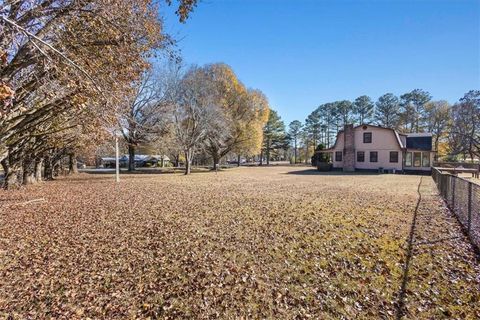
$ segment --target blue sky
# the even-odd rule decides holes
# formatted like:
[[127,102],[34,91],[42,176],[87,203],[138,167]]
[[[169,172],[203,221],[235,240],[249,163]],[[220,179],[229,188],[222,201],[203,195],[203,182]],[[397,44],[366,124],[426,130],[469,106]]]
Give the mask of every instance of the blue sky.
[[353,100],[360,95],[366,94],[375,99],[388,91],[398,95],[416,88],[424,89],[430,92],[434,99],[444,99],[453,103],[469,90],[480,88],[480,0],[393,1],[381,0],[357,1],[337,0],[202,0],[185,25],[179,23],[172,10],[164,8],[165,30],[179,40],[178,45],[186,63],[197,64],[224,62],[230,65],[245,85],[262,90],[269,99],[271,107],[279,111],[286,124],[295,119],[302,120],[321,103],[344,99]]

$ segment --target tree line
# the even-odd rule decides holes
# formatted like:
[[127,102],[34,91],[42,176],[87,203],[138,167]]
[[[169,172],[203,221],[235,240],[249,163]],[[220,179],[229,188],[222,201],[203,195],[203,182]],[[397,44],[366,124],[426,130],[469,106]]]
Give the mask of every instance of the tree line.
[[180,64],[170,62],[166,69],[155,72],[146,72],[135,88],[135,93],[130,102],[126,104],[119,117],[119,121],[129,154],[129,171],[135,170],[134,158],[137,146],[148,145],[169,154],[177,160],[181,157],[185,165],[185,174],[189,174],[194,158],[210,158],[215,169],[227,154],[249,155],[258,153],[262,142],[262,129],[268,118],[270,110],[267,98],[260,90],[250,89],[241,83],[230,66],[220,63],[198,66],[184,67]]
[[[318,144],[331,145],[337,132],[347,123],[371,123],[408,132],[429,131],[435,133],[435,146],[445,154],[473,159],[479,155],[480,95],[478,90],[469,91],[458,103],[451,105],[444,101],[432,101],[429,92],[417,89],[398,97],[390,93],[383,95],[374,103],[370,97],[362,96],[352,101],[345,100],[322,104],[311,113],[304,122],[293,121],[287,129],[277,112],[270,110],[268,100],[261,91],[249,88],[239,80],[230,66],[220,63],[198,66],[185,66],[176,50],[174,39],[164,31],[159,9],[163,5],[173,5],[171,0],[161,2],[150,0],[57,0],[17,0],[0,2],[0,161],[4,174],[3,187],[8,188],[52,179],[67,167],[67,172],[75,172],[77,155],[95,155],[106,142],[111,145],[113,134],[122,137],[129,156],[129,170],[135,170],[134,156],[140,147],[148,146],[168,153],[177,162],[184,161],[186,174],[190,173],[192,162],[211,162],[214,168],[228,155],[257,157],[262,165],[273,159],[287,159],[291,156],[307,161]],[[178,19],[183,23],[197,4],[197,0],[177,0],[176,4]],[[163,56],[167,62],[161,68],[154,62]]]
[[[191,173],[192,160],[209,157],[215,168],[226,154],[259,154],[263,138],[263,128],[268,118],[270,110],[266,96],[259,90],[248,88],[237,77],[231,67],[222,63],[199,66],[186,66],[176,50],[175,40],[165,32],[159,10],[162,5],[173,5],[172,1],[138,0],[40,1],[18,0],[2,2],[0,7],[0,162],[4,173],[3,188],[11,188],[44,180],[50,180],[63,171],[76,172],[78,156],[88,157],[97,154],[103,145],[111,145],[112,136],[123,137],[123,144],[129,155],[129,170],[135,170],[135,155],[138,148],[148,146],[156,150],[162,150],[185,162],[185,174]],[[176,2],[178,19],[183,23],[197,4],[197,0],[180,0]],[[166,61],[163,65],[158,66],[158,61]]]
[[[149,60],[157,50],[170,50],[174,41],[164,32],[158,9],[160,3],[149,0],[84,0],[80,1],[62,0],[57,1],[43,0],[17,0],[0,2],[0,161],[5,175],[3,184],[6,188],[51,178],[60,170],[61,161],[67,157],[73,159],[78,151],[93,148],[109,135],[107,128],[112,128],[117,120],[117,109],[132,91],[132,83],[138,80],[149,67]],[[184,22],[195,5],[196,0],[179,0],[177,10],[178,18]],[[71,164],[70,168],[73,172],[76,168]]]
[[[438,155],[451,160],[459,159],[464,160],[468,158],[472,160],[480,156],[480,90],[470,90],[456,103],[452,105],[443,100],[434,101],[429,92],[421,89],[415,89],[410,92],[397,96],[391,93],[386,93],[374,101],[368,96],[364,95],[357,98],[353,101],[343,100],[322,104],[309,114],[303,123],[298,120],[292,121],[288,128],[288,135],[295,163],[301,160],[307,161],[319,144],[325,147],[330,147],[335,141],[337,133],[347,124],[372,124],[388,128],[392,128],[404,133],[410,133],[429,132],[433,134],[433,148],[438,151]],[[304,153],[300,152],[300,148]]]

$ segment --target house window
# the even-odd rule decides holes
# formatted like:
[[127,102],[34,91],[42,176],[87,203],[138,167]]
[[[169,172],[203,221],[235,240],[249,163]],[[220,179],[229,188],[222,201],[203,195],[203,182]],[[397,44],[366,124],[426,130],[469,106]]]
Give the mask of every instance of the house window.
[[378,162],[378,152],[374,151],[371,151],[370,154],[370,162]]
[[335,161],[340,162],[342,161],[342,151],[339,151],[335,152]]
[[429,152],[423,152],[422,155],[422,167],[429,167],[430,165],[430,156]]
[[419,152],[414,152],[413,155],[413,166],[416,167],[420,167],[421,165],[421,154],[423,153]]
[[405,167],[411,167],[412,165],[412,154],[411,152],[407,152],[405,155]]
[[364,132],[363,135],[363,143],[372,143],[372,133],[370,132]]
[[398,163],[399,159],[399,153],[396,151],[391,151],[390,154],[390,163]]
[[358,151],[357,154],[357,162],[364,162],[365,160],[365,152],[361,151]]

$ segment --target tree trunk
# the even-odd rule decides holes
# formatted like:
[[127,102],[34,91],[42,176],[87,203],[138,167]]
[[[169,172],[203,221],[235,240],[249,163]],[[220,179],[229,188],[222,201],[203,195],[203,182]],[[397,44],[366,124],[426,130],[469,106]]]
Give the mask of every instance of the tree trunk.
[[242,156],[238,155],[237,160],[238,160],[237,163],[237,167],[240,167],[241,163],[240,165],[241,157]]
[[18,188],[20,184],[18,177],[19,179],[20,170],[18,167],[14,166],[10,166],[8,171],[5,176],[4,181],[4,188],[8,190]]
[[52,161],[50,156],[46,156],[44,159],[44,176],[45,180],[53,180],[53,170]]
[[69,174],[77,174],[78,172],[77,160],[75,155],[74,153],[70,153],[69,156]]
[[174,158],[175,162],[174,166],[178,168],[179,167],[180,155],[178,155],[180,154],[176,155],[175,160]]
[[270,141],[268,138],[267,142],[266,151],[266,157],[267,167],[270,163]]
[[135,171],[135,146],[131,144],[128,144],[129,161],[128,164],[128,171]]
[[297,164],[297,138],[295,138],[294,141],[294,164]]
[[191,150],[187,150],[185,153],[185,175],[189,175],[191,172],[191,160],[192,162],[191,155]]
[[213,153],[215,154],[212,154],[213,164],[213,170],[217,170],[219,164],[220,158],[220,157],[217,153]]
[[4,177],[3,188],[8,190],[11,189],[15,189],[19,187],[20,185],[19,177],[21,170],[20,165],[16,163],[10,163],[7,159],[3,159],[2,162],[2,166],[4,170]]
[[308,162],[308,143],[306,144],[305,155],[305,164],[309,163]]
[[43,162],[42,159],[36,159],[35,162],[35,180],[38,182],[42,181],[42,166]]
[[63,171],[62,168],[61,162],[60,160],[56,160],[53,164],[53,175],[55,176],[59,176],[62,172]]
[[263,164],[263,147],[261,150],[260,157],[259,166],[262,166]]
[[34,177],[35,171],[34,163],[35,162],[30,159],[25,159],[23,162],[23,168],[22,183],[23,185],[27,185],[32,184],[36,182],[35,175]]
[[0,161],[0,165],[1,165],[5,175],[6,175],[9,169],[8,162],[7,158],[5,158]]

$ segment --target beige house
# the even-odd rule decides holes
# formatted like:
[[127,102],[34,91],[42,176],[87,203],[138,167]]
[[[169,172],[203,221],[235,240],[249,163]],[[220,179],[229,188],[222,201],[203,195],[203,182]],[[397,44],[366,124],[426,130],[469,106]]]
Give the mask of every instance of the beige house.
[[360,125],[355,127],[352,125],[347,125],[344,129],[338,133],[335,144],[331,148],[320,151],[327,154],[334,168],[340,168],[344,171],[367,170],[378,170],[382,169],[386,171],[396,172],[413,171],[430,171],[434,158],[435,151],[432,148],[432,135],[428,133],[402,134],[393,129],[370,125]]

